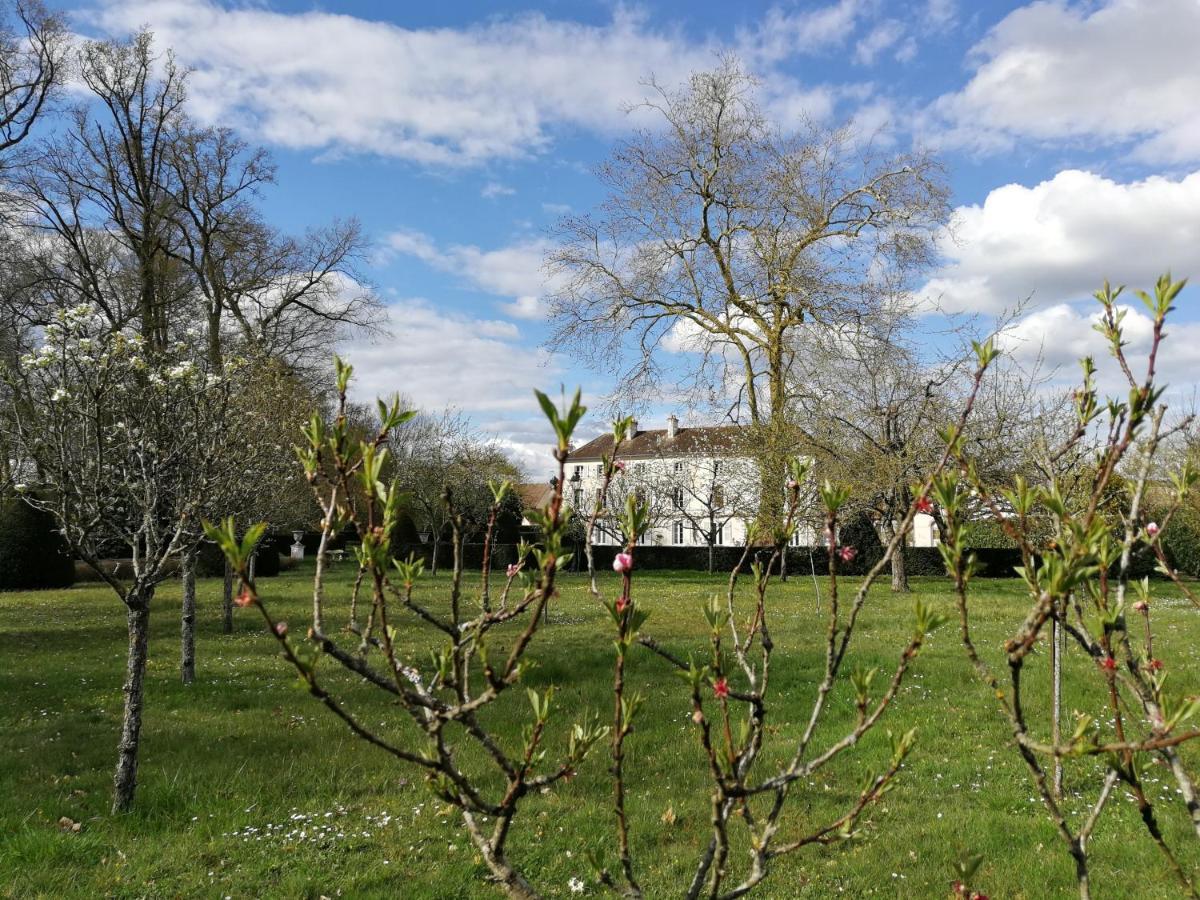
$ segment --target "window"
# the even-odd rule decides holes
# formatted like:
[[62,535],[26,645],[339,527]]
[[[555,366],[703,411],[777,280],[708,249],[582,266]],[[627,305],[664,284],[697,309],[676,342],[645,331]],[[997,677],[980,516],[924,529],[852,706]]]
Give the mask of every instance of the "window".
[[721,470],[721,460],[717,459],[718,460],[714,460],[713,467],[713,471],[712,469],[714,475],[720,474]]
[[672,497],[673,504],[676,509],[682,509],[684,505],[684,492],[682,488],[675,488]]
[[573,492],[573,506],[577,511],[582,510],[583,504],[583,489],[576,487]]
[[681,460],[674,463],[674,473],[682,473],[684,470],[684,464]]
[[674,528],[673,541],[676,545],[681,545],[685,543],[684,532],[685,527],[683,521],[675,522]]
[[724,490],[722,485],[714,485],[712,492],[712,507],[715,509],[720,509],[724,507],[725,503]]
[[584,466],[582,465],[575,465],[573,468],[572,480],[578,481],[582,478]]

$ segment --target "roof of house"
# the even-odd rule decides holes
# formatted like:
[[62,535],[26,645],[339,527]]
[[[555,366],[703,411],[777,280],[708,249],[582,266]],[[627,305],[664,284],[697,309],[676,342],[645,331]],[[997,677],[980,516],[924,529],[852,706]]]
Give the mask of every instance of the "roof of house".
[[522,509],[526,510],[543,508],[549,501],[553,493],[553,486],[545,482],[525,483],[517,485],[517,491],[522,503]]
[[[669,438],[667,429],[638,430],[635,435],[624,442],[619,454],[620,458],[653,458],[686,455],[714,454],[719,452],[730,453],[737,450],[743,435],[742,427],[730,425],[678,428],[674,438]],[[611,455],[613,447],[613,436],[608,432],[570,452],[568,462],[599,461],[603,455]]]

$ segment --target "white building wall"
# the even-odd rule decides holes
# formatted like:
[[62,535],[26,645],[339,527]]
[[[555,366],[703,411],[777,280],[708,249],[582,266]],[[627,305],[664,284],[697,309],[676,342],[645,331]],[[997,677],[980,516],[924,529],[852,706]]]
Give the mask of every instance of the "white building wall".
[[[707,507],[701,498],[713,481],[712,460],[689,455],[648,460],[625,460],[627,470],[614,478],[609,497],[610,509],[622,504],[629,491],[640,486],[656,511],[655,520],[643,539],[646,544],[673,546],[707,546],[705,533],[693,528],[692,521],[706,517]],[[753,462],[746,458],[721,458],[717,481],[726,491],[726,504],[745,510],[744,514],[730,516],[721,529],[719,545],[744,545],[757,483]],[[585,520],[590,514],[602,483],[601,464],[597,462],[568,463],[565,499]],[[935,520],[926,513],[915,515],[910,542],[913,547],[931,547],[939,544]],[[791,542],[796,545],[813,546],[824,542],[819,530],[802,524]],[[675,507],[669,489],[679,478],[692,489],[684,489],[682,499],[688,515],[673,514]],[[594,542],[600,545],[619,544],[620,537],[599,529]],[[682,541],[677,527],[683,525]],[[718,517],[718,524],[729,513]],[[675,472],[678,464],[683,471]]]

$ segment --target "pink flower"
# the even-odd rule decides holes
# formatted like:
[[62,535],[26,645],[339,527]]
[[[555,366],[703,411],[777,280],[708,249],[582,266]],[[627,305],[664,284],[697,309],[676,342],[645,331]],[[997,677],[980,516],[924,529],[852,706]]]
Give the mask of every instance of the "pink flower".
[[253,604],[254,598],[247,586],[243,585],[239,593],[234,601],[238,607],[247,607]]
[[1115,660],[1112,656],[1107,656],[1098,662],[1101,668],[1108,671],[1113,671],[1118,667]]
[[854,560],[857,554],[856,548],[852,546],[844,546],[839,548],[837,552],[840,559],[844,562],[850,562]]
[[277,636],[282,637],[286,636],[288,632],[288,623],[285,621],[279,621],[274,626],[274,631]]
[[614,472],[618,472],[622,473],[626,471],[626,466],[624,462],[620,460],[614,462],[612,467]]
[[612,566],[614,571],[622,574],[630,572],[633,566],[633,558],[631,554],[623,552],[617,554],[614,558]]
[[720,677],[714,682],[713,686],[714,694],[717,698],[724,699],[729,696],[729,689],[726,678]]
[[507,570],[507,577],[511,579],[517,576],[520,570],[520,566],[514,563],[508,565]]
[[789,491],[797,491],[799,488],[799,482],[794,479],[789,479],[786,486]]
[[1152,658],[1149,662],[1149,668],[1154,671],[1158,671],[1164,668],[1164,663],[1160,659]]
[[703,721],[703,713],[699,708],[693,711],[691,718],[693,722],[700,725]]
[[1145,614],[1148,610],[1148,605],[1145,601],[1139,600],[1132,605],[1132,609],[1137,612]]
[[615,607],[617,614],[622,614],[629,605],[629,598],[623,595],[616,600]]
[[930,514],[933,510],[933,505],[927,496],[922,496],[915,502],[915,508],[918,513]]
[[1148,537],[1152,539],[1158,535],[1160,528],[1156,522],[1150,522],[1145,527],[1145,531]]

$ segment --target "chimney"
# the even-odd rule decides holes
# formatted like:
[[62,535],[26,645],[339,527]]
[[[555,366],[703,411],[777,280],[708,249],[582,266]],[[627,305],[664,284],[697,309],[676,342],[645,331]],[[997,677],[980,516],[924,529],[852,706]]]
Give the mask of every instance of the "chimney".
[[639,424],[637,419],[633,418],[630,423],[629,434],[628,436],[631,438],[637,436],[639,429]]
[[672,413],[667,419],[667,438],[671,440],[675,439],[678,431],[678,418]]

